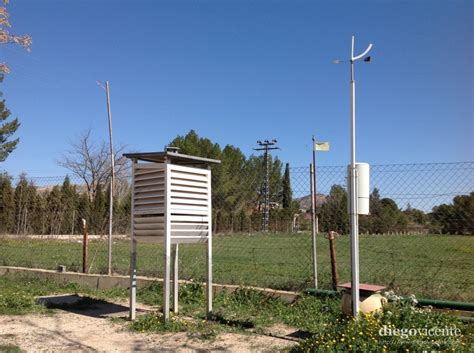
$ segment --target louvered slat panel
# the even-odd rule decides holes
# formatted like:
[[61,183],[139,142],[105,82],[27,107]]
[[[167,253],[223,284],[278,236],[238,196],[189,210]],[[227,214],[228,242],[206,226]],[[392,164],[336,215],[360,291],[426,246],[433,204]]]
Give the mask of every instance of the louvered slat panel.
[[208,179],[206,175],[201,174],[187,173],[172,171],[171,178],[174,179],[178,179],[196,181],[200,182],[207,183]]
[[208,219],[207,215],[203,216],[195,215],[172,215],[170,216],[171,220],[171,223],[176,222],[191,222],[208,223],[209,221],[209,217]]
[[172,183],[171,188],[171,192],[183,192],[191,194],[202,195],[203,195],[207,196],[208,192],[207,188],[201,188],[189,187],[181,185],[173,185]]
[[150,192],[164,192],[164,185],[162,184],[158,184],[160,185],[150,186],[135,187],[134,191],[134,195],[135,194]]
[[163,223],[164,221],[164,217],[162,216],[158,216],[160,217],[134,217],[134,222],[137,223]]
[[181,186],[197,188],[202,189],[206,189],[208,188],[208,184],[207,183],[189,180],[180,179],[174,178],[172,178],[171,181],[171,186],[173,190],[173,186]]
[[157,186],[159,185],[163,187],[164,187],[164,178],[157,178],[155,179],[146,180],[140,181],[135,181],[135,187],[153,186]]
[[152,199],[135,199],[135,207],[139,206],[156,205],[157,207],[161,207],[164,206],[164,201],[161,197],[161,199],[157,199],[156,198]]
[[135,207],[134,212],[137,215],[155,215],[164,214],[164,209],[163,207],[155,208],[144,208],[144,206],[139,207],[141,208]]
[[135,224],[134,229],[137,230],[151,230],[156,229],[163,230],[164,228],[164,223],[146,223],[144,224]]
[[137,230],[135,229],[134,231],[135,235],[140,236],[164,236],[164,229],[162,230]]
[[187,199],[208,200],[207,193],[206,194],[196,193],[183,192],[179,191],[180,192],[175,191],[171,191],[170,194],[171,198],[180,198]]
[[148,180],[163,179],[164,181],[164,173],[162,172],[155,172],[153,173],[146,174],[144,175],[136,176],[135,179],[136,182]]
[[155,199],[164,200],[164,192],[162,191],[158,191],[160,192],[150,192],[136,193],[134,197],[136,199],[134,200],[149,199]]
[[171,204],[174,205],[199,205],[207,207],[207,200],[186,199],[180,198],[171,198]]

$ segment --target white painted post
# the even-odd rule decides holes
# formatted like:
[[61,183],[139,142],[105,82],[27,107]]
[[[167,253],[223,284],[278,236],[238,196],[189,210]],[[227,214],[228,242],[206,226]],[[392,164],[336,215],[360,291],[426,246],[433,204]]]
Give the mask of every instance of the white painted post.
[[179,285],[178,272],[179,252],[178,254],[179,248],[179,244],[175,244],[174,246],[173,257],[173,310],[176,315],[178,313]]
[[351,236],[351,282],[352,304],[352,313],[354,317],[358,318],[359,308],[359,238],[358,207],[358,188],[356,164],[356,123],[355,88],[354,62],[367,54],[372,49],[372,44],[370,44],[364,52],[358,56],[354,56],[355,39],[353,35],[352,38],[350,68],[350,88],[351,96],[350,109],[351,107],[350,122],[351,129],[350,138],[351,143],[350,154],[350,178],[349,182],[350,188],[350,214]]
[[207,252],[207,287],[207,317],[210,318],[213,308],[213,289],[212,266],[212,187],[211,182],[212,184],[211,169],[209,165],[208,167],[209,172],[208,179],[209,186],[208,189],[208,239],[207,243],[208,247]]
[[135,158],[132,161],[132,183],[131,181],[132,189],[131,212],[131,245],[130,268],[130,279],[129,308],[130,312],[129,315],[129,319],[133,321],[136,317],[136,292],[137,288],[136,257],[136,240],[134,234],[134,185],[134,181],[135,167],[137,162]]
[[313,270],[314,288],[318,290],[318,282],[317,259],[317,227],[316,223],[315,202],[315,197],[314,193],[315,193],[314,165],[310,163],[310,179],[311,201],[311,208],[312,230],[312,248],[313,266]]
[[171,184],[171,174],[170,167],[168,159],[166,159],[165,162],[164,176],[166,181],[166,186],[164,192],[165,195],[164,200],[165,200],[164,207],[164,220],[165,224],[164,231],[164,268],[163,291],[163,320],[166,321],[169,319],[170,305],[170,270],[171,236],[171,225],[170,204],[171,194],[170,196]]

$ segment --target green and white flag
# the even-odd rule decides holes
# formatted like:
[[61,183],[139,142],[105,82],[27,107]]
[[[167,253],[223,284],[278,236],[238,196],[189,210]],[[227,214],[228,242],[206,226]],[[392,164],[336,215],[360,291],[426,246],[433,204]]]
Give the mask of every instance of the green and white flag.
[[315,142],[314,147],[315,151],[329,151],[330,147],[330,146],[329,142]]

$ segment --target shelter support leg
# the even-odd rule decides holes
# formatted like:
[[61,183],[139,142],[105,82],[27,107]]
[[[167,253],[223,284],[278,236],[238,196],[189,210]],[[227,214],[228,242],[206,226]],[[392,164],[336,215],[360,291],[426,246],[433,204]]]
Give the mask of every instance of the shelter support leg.
[[130,290],[129,307],[130,311],[129,315],[129,319],[133,321],[136,317],[136,299],[137,283],[136,260],[136,239],[132,239],[131,249],[130,268]]
[[173,254],[173,310],[176,315],[178,312],[179,286],[178,269],[179,255],[179,244],[175,244]]
[[164,267],[163,293],[163,320],[166,321],[169,319],[170,311],[170,259],[171,245],[165,241]]
[[210,318],[213,308],[212,302],[213,300],[213,288],[212,267],[212,237],[208,237],[207,262],[207,289],[206,287],[207,295],[207,317]]

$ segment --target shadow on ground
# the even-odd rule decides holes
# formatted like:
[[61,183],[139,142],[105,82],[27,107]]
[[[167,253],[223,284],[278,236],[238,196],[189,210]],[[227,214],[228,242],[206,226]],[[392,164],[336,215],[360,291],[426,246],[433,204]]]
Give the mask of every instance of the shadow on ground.
[[70,294],[64,295],[45,296],[37,298],[37,303],[44,305],[48,308],[53,309],[59,309],[73,313],[97,318],[120,317],[128,316],[129,311],[129,307],[85,296],[81,296],[76,294]]

